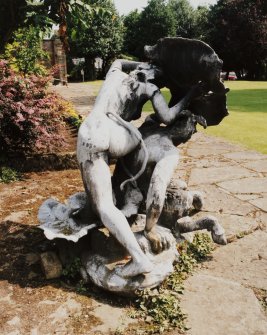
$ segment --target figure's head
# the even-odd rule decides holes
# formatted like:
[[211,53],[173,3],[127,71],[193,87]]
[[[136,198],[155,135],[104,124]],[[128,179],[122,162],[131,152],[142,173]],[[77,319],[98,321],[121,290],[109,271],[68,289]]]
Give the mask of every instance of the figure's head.
[[136,73],[136,77],[138,81],[143,82],[148,82],[154,84],[158,87],[161,88],[165,86],[165,82],[164,78],[163,73],[160,67],[151,64],[145,63],[141,63],[137,68]]
[[229,91],[228,87],[223,89],[225,90],[221,93],[215,93],[211,92],[196,99],[191,102],[189,106],[190,110],[195,114],[201,116],[205,118],[207,122],[207,126],[217,125],[221,122],[223,118],[229,115],[226,102],[226,95]]
[[166,128],[166,129],[169,133],[171,137],[173,142],[176,146],[189,140],[193,134],[197,132],[196,126],[199,124],[203,127],[206,128],[207,124],[206,125],[206,120],[201,116],[193,114],[190,110],[183,110],[179,115],[175,122]]

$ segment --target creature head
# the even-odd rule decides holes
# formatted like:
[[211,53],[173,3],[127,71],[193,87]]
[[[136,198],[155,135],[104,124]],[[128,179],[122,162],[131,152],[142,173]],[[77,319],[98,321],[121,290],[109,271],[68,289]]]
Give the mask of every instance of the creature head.
[[223,93],[216,93],[210,92],[194,100],[190,103],[189,108],[194,114],[204,117],[207,122],[207,126],[218,125],[222,120],[225,116],[229,115],[226,102],[226,95],[229,91],[229,89],[225,88]]
[[167,82],[167,87],[177,86],[180,87],[189,87],[199,82],[199,81],[210,82],[215,80],[219,80],[219,77],[222,66],[222,62],[212,48],[202,41],[178,37],[176,38],[160,38],[154,46],[145,46],[144,51],[146,57],[154,64],[161,67],[166,78]]
[[196,131],[196,126],[198,122],[198,117],[191,113],[191,111],[187,110],[183,110],[179,115],[175,122],[171,125],[165,128],[171,137],[173,142],[176,146],[182,143],[183,143],[187,142]]
[[160,67],[151,64],[145,63],[141,63],[137,68],[137,70],[131,72],[131,75],[134,75],[136,80],[140,82],[149,82],[154,84],[160,88],[164,86],[164,78],[163,73]]

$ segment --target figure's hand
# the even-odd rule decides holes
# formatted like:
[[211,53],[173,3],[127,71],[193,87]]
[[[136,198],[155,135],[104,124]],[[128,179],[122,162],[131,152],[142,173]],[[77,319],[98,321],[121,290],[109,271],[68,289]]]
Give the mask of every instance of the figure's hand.
[[151,248],[153,252],[158,253],[162,252],[162,251],[170,248],[171,244],[171,236],[170,232],[160,227],[154,227],[148,232],[149,231],[144,231],[145,236],[149,241],[151,245]]
[[198,123],[205,129],[207,128],[207,124],[206,120],[203,116],[199,115],[194,115],[195,118],[197,123]]

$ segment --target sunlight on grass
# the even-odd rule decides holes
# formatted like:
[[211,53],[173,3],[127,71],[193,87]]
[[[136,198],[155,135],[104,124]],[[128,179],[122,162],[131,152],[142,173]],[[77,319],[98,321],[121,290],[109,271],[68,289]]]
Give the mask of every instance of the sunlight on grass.
[[215,127],[210,127],[204,131],[206,134],[222,137],[232,142],[239,143],[251,149],[267,154],[267,82],[231,81],[225,82],[225,86],[229,87],[230,91],[228,94],[228,107],[230,115],[223,120],[221,124]]
[[[207,134],[224,138],[231,142],[238,143],[247,147],[265,154],[267,154],[267,82],[265,81],[260,82],[246,81],[226,81],[225,86],[230,88],[230,91],[227,96],[228,103],[228,107],[230,115],[224,119],[220,125],[214,127],[210,127],[205,130],[199,129]],[[95,89],[94,93],[97,94],[103,81],[97,80],[99,81],[89,82]],[[148,102],[144,105],[143,112],[152,112],[153,110],[151,102]],[[167,89],[163,89],[162,92],[166,100],[168,102],[170,98],[170,94]]]
[[103,83],[103,80],[94,80],[96,81],[91,81],[85,82],[88,84],[93,88],[93,94],[96,95],[97,95]]
[[[224,119],[220,125],[214,127],[210,127],[205,130],[199,129],[207,134],[224,138],[232,142],[241,144],[251,149],[267,154],[267,82],[232,81],[225,82],[225,86],[230,88],[230,91],[227,96],[228,103],[228,107],[230,115]],[[143,111],[147,112],[154,111],[150,102],[149,102],[145,104]],[[170,98],[170,94],[168,90],[163,89],[162,92],[167,102]]]

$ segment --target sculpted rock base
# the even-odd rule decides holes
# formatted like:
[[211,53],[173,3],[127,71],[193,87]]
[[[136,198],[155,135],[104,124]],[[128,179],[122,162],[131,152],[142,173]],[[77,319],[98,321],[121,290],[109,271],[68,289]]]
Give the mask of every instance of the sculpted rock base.
[[82,255],[82,262],[86,271],[83,271],[84,279],[90,280],[96,285],[109,291],[118,292],[123,294],[132,295],[138,290],[142,290],[146,288],[152,288],[157,286],[168,276],[173,272],[173,263],[178,260],[178,253],[176,247],[176,241],[168,228],[158,227],[168,240],[170,247],[158,254],[153,253],[149,242],[142,233],[145,225],[145,216],[141,215],[138,218],[138,224],[134,224],[131,228],[135,231],[135,236],[139,244],[146,255],[153,264],[153,268],[151,272],[127,278],[120,275],[120,268],[131,262],[131,258],[126,253],[120,245],[114,246],[114,237],[106,235],[102,232],[96,230],[91,233],[91,240],[94,240],[91,251]]
[[144,231],[146,219],[145,214],[138,214],[131,217],[131,228],[140,247],[152,264],[152,272],[126,277],[122,270],[131,264],[131,258],[124,247],[104,228],[100,221],[92,216],[89,220],[90,212],[90,207],[85,193],[79,193],[72,195],[64,205],[53,199],[46,200],[40,208],[38,217],[45,235],[49,239],[53,239],[57,245],[62,263],[66,264],[75,257],[81,258],[83,266],[80,271],[85,281],[91,281],[98,286],[106,290],[126,295],[133,295],[135,291],[158,286],[168,276],[173,272],[173,265],[178,259],[177,245],[183,238],[183,233],[204,229],[209,230],[215,243],[226,244],[224,231],[215,217],[205,217],[194,222],[189,215],[190,209],[197,210],[201,209],[203,202],[201,194],[195,191],[187,191],[185,184],[183,188],[171,186],[168,190],[165,205],[157,227],[157,232],[160,236],[164,246],[164,250],[157,254],[152,251],[150,242],[145,238]]

